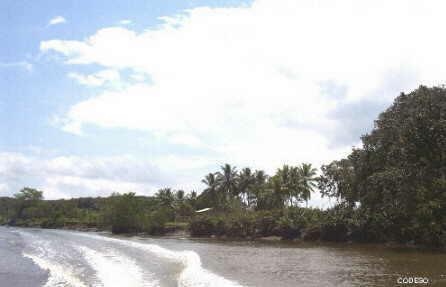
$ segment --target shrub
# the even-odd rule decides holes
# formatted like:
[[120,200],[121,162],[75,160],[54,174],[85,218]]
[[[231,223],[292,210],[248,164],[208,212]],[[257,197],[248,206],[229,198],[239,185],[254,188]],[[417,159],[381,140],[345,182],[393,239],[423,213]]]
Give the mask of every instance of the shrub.
[[279,218],[276,223],[275,234],[285,239],[294,239],[301,236],[301,227],[293,221],[290,217],[284,216],[280,218]]
[[320,239],[322,240],[339,242],[346,241],[348,237],[348,231],[347,226],[343,223],[326,223],[321,225],[320,232]]
[[315,241],[320,239],[321,235],[320,227],[318,226],[312,226],[305,229],[302,235],[302,239],[306,241]]
[[276,219],[272,212],[267,211],[263,211],[261,212],[257,212],[256,217],[256,223],[255,234],[258,236],[268,236],[275,235]]
[[229,237],[239,238],[246,237],[254,237],[256,233],[256,222],[254,217],[249,214],[240,214],[230,218],[225,226],[225,234]]
[[213,235],[215,230],[214,225],[214,223],[210,217],[197,217],[197,218],[193,220],[190,224],[189,229],[192,236],[208,236]]

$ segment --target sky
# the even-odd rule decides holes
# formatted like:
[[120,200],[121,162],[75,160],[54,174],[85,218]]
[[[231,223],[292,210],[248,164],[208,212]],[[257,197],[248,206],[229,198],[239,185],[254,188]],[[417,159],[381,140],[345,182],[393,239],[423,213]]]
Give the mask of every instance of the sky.
[[[26,185],[40,189],[48,199],[88,196],[106,196],[113,192],[133,192],[150,195],[163,186],[200,191],[203,187],[199,181],[209,172],[216,171],[226,162],[241,168],[247,166],[272,173],[283,164],[311,163],[316,167],[347,156],[353,146],[360,146],[360,137],[372,129],[374,119],[402,92],[409,92],[421,85],[443,85],[446,72],[446,39],[443,35],[446,22],[444,1],[368,1],[306,0],[198,1],[174,0],[94,1],[37,1],[3,0],[0,4],[0,153],[0,196],[10,196]],[[309,204],[322,207],[328,203],[316,194]]]

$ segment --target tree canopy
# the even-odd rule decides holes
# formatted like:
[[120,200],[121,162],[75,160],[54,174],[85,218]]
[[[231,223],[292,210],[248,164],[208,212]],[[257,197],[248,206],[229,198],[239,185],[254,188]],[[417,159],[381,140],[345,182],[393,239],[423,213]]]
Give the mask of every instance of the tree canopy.
[[26,187],[21,190],[13,196],[17,199],[24,200],[39,200],[43,199],[43,192],[32,188]]
[[362,137],[362,147],[354,149],[346,159],[335,161],[322,167],[322,176],[319,183],[319,187],[323,195],[333,196],[352,207],[360,204],[364,223],[378,225],[384,234],[392,234],[395,239],[411,238],[417,241],[439,242],[445,240],[446,208],[446,89],[439,87],[429,88],[422,86],[408,94],[402,93],[387,110],[380,114],[372,131]]

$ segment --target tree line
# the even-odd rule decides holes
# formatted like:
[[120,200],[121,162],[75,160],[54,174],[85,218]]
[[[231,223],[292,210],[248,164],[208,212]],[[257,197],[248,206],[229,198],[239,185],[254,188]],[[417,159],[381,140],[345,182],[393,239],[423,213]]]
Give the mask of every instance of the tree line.
[[[362,145],[353,149],[347,157],[321,166],[319,171],[308,163],[281,166],[273,175],[246,167],[239,170],[228,164],[223,165],[220,170],[206,175],[201,182],[206,186],[200,193],[164,188],[151,197],[138,196],[133,193],[115,194],[107,198],[91,198],[50,201],[42,200],[42,192],[28,188],[23,189],[13,198],[0,198],[0,222],[12,225],[54,227],[85,226],[111,230],[116,233],[129,232],[143,232],[158,234],[177,229],[185,229],[195,235],[253,238],[273,235],[288,239],[373,242],[393,242],[441,247],[446,245],[446,89],[442,87],[421,87],[408,94],[401,93],[390,107],[379,115],[371,132],[361,137]],[[306,207],[313,192],[320,192],[322,196],[336,199],[334,207],[324,210]],[[208,212],[197,214],[196,210],[211,208]]]
[[315,187],[317,181],[316,174],[317,170],[310,165],[305,163],[297,166],[293,166],[285,165],[277,170],[273,176],[269,176],[262,170],[257,170],[253,171],[248,167],[244,168],[239,171],[234,167],[229,164],[222,165],[220,171],[206,175],[202,181],[206,186],[201,195],[202,204],[221,210],[229,209],[235,205],[246,208],[255,210],[278,209],[288,206],[297,206],[302,202],[308,202]]

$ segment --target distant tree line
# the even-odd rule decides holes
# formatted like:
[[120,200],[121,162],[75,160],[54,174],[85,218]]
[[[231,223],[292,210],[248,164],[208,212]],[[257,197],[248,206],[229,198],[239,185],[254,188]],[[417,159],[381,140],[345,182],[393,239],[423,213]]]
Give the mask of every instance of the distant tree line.
[[[446,89],[442,87],[429,88],[421,86],[409,94],[402,93],[387,110],[380,114],[372,131],[361,137],[362,146],[354,149],[347,157],[322,166],[319,172],[310,164],[284,165],[271,176],[262,171],[248,168],[239,169],[228,164],[222,165],[220,171],[207,174],[202,181],[206,187],[201,193],[163,188],[151,197],[138,196],[133,193],[115,194],[106,198],[82,198],[66,200],[42,200],[43,192],[26,187],[13,198],[0,198],[0,223],[23,226],[108,229],[115,233],[145,232],[151,234],[159,234],[180,229],[189,230],[193,236],[219,236],[249,238],[276,236],[287,239],[375,242],[393,242],[440,247],[446,247]],[[311,195],[317,191],[325,197],[334,198],[336,203],[333,207],[323,210],[306,207]],[[212,208],[206,212],[197,214],[196,211],[205,208]]]

